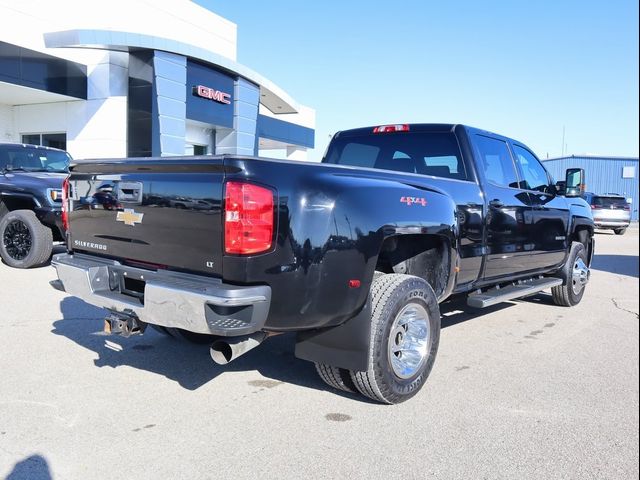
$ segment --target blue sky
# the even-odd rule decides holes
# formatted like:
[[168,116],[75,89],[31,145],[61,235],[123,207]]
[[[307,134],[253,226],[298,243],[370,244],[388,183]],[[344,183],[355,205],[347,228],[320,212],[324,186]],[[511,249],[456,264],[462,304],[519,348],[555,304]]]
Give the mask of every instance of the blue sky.
[[460,0],[455,2],[409,0],[401,2],[327,0],[314,2],[295,0],[202,0],[198,1],[238,25],[238,61],[269,78],[302,103],[317,109],[316,148],[309,156],[319,160],[332,133],[345,128],[388,123],[429,122],[464,123],[517,138],[530,146],[542,158],[561,155],[565,127],[565,153],[638,156],[638,2],[633,0],[579,1]]

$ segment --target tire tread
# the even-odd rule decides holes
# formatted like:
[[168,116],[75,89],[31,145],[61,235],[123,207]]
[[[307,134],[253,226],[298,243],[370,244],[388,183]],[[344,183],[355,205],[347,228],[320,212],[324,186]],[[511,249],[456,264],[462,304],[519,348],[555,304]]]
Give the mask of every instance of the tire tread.
[[316,370],[321,379],[329,386],[338,390],[352,393],[356,391],[356,389],[351,380],[350,372],[347,370],[321,363],[315,363]]

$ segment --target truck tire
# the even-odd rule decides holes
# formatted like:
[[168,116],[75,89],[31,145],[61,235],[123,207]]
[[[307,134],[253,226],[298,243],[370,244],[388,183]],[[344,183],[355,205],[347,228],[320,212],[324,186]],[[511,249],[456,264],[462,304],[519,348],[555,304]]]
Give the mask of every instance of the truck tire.
[[41,224],[33,211],[27,210],[15,210],[5,214],[0,221],[0,255],[6,264],[12,267],[25,269],[41,265],[48,261],[51,256],[53,245],[53,237],[51,229]]
[[319,376],[326,384],[333,388],[348,392],[357,392],[357,390],[350,375],[350,371],[342,368],[335,367],[321,363],[315,363],[315,367]]
[[617,228],[619,229],[614,229],[614,233],[617,235],[623,235],[625,234],[627,229],[625,228]]
[[438,349],[440,332],[440,314],[437,298],[431,286],[424,280],[418,277],[401,274],[388,274],[374,280],[370,294],[372,303],[371,334],[368,365],[367,371],[350,373],[357,390],[364,395],[378,402],[389,404],[396,404],[411,398],[421,389],[432,369]]
[[560,274],[564,281],[562,285],[552,287],[552,292],[553,300],[556,305],[569,307],[577,305],[581,300],[590,276],[590,271],[588,267],[588,263],[587,252],[583,244],[578,242],[573,242],[568,259],[561,271]]

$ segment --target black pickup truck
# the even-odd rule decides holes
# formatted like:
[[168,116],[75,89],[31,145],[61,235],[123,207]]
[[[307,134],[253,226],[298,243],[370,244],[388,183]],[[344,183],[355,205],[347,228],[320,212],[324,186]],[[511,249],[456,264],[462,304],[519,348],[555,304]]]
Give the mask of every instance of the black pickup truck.
[[[568,171],[566,183],[556,184],[533,153],[523,144],[502,136],[461,125],[405,124],[356,129],[336,133],[321,164],[232,156],[102,160],[73,164],[66,189],[65,212],[69,219],[68,253],[53,257],[59,278],[52,286],[110,311],[104,328],[125,335],[142,332],[148,324],[167,333],[210,343],[213,360],[225,364],[275,334],[296,332],[296,356],[314,362],[322,379],[335,388],[357,391],[382,403],[397,403],[412,397],[422,387],[434,364],[440,336],[440,303],[455,294],[467,295],[469,305],[480,308],[550,288],[557,305],[576,306],[584,294],[594,249],[592,209],[579,197],[584,173],[576,169]],[[177,209],[175,198],[193,199]]]
[[65,237],[62,222],[62,184],[68,173],[68,167],[71,157],[65,151],[43,146],[9,143],[0,143],[0,256],[5,263],[16,268],[28,268],[40,265],[48,261],[51,256],[53,241],[64,241]]

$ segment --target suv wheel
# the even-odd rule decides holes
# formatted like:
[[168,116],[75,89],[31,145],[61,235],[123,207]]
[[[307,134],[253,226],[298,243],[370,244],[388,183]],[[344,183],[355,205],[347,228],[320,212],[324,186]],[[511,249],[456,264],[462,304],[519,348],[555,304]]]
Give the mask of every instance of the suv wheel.
[[24,269],[44,264],[50,258],[52,251],[52,231],[40,223],[34,212],[27,210],[15,210],[4,215],[0,221],[0,255],[6,264],[12,267]]
[[626,228],[617,228],[619,229],[614,229],[614,233],[617,235],[624,235],[626,231]]
[[414,396],[423,386],[433,366],[438,348],[440,332],[440,312],[436,296],[430,285],[424,280],[418,277],[400,274],[387,274],[374,280],[371,290],[372,312],[369,357],[369,365],[367,371],[350,373],[357,389],[364,395],[376,401],[389,404],[400,403]]

